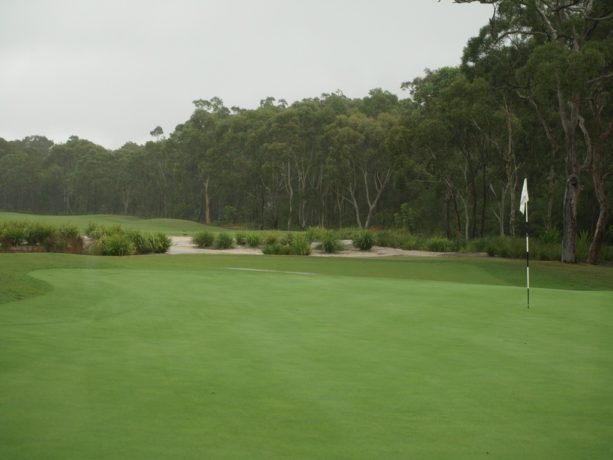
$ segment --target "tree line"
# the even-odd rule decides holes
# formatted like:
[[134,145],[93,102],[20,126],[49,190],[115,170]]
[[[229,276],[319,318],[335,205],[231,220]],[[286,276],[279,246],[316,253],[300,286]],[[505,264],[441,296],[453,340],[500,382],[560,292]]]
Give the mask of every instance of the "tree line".
[[435,233],[466,240],[491,234],[516,235],[522,228],[518,213],[519,187],[524,176],[530,180],[530,215],[534,232],[560,231],[563,262],[576,262],[576,241],[579,231],[590,232],[592,241],[587,261],[595,263],[607,233],[611,193],[613,119],[610,99],[613,76],[613,11],[608,1],[482,0],[494,6],[494,16],[465,47],[461,66],[427,70],[424,76],[402,83],[406,98],[375,88],[365,98],[351,99],[339,91],[292,103],[268,97],[255,109],[225,106],[221,98],[195,100],[192,116],[166,136],[159,126],[151,131],[152,140],[143,145],[131,143],[112,151],[76,136],[59,145],[39,135],[16,141],[0,140],[0,209],[62,214],[117,213],[151,217],[172,217],[257,227],[297,229],[312,226],[403,227],[415,233]]

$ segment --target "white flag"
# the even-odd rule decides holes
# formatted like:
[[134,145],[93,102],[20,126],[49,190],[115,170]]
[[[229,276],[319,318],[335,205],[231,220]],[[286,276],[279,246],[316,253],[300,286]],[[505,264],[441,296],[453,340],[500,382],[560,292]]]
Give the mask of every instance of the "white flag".
[[521,191],[520,205],[519,209],[521,213],[525,215],[526,214],[526,210],[527,204],[529,200],[527,182],[527,178],[525,178],[523,184],[522,193]]

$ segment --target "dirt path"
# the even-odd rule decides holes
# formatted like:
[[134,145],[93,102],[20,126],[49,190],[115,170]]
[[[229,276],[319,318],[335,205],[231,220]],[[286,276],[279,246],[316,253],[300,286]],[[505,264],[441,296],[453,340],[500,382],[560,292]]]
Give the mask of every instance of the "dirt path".
[[[354,248],[351,244],[351,240],[341,240],[346,250],[332,254],[328,254],[321,250],[313,248],[310,256],[323,257],[350,257],[361,258],[410,256],[413,257],[438,257],[462,255],[463,256],[488,256],[484,253],[448,253],[412,250],[406,250],[394,248],[374,246],[370,251],[361,251]],[[226,250],[206,249],[197,248],[192,242],[191,236],[171,236],[172,244],[167,253],[172,255],[181,254],[222,254],[245,255],[263,255],[261,249],[241,246]]]

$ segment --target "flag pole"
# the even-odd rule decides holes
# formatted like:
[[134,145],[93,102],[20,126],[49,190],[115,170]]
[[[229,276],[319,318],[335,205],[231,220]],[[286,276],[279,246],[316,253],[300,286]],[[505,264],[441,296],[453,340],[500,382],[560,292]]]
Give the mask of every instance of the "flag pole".
[[526,202],[525,207],[526,226],[525,230],[526,236],[526,275],[527,297],[527,308],[530,309],[530,283],[529,268],[530,270],[529,263],[529,246],[528,213],[528,202]]
[[527,299],[527,308],[530,309],[530,295],[529,264],[529,233],[528,204],[529,200],[527,178],[524,178],[520,201],[520,206],[519,210],[525,217],[525,225],[526,247],[526,277]]

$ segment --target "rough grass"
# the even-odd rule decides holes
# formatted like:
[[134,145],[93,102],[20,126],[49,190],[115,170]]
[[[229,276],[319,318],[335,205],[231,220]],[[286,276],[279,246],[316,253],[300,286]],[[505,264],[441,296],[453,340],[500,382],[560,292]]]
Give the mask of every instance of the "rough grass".
[[103,258],[57,254],[0,254],[0,275],[22,280],[10,295],[3,294],[8,284],[0,284],[0,355],[0,452],[2,458],[98,459],[203,458],[335,458],[346,459],[399,458],[606,459],[613,448],[613,396],[610,385],[613,374],[613,276],[610,268],[540,263],[533,264],[533,309],[526,310],[522,263],[502,260],[442,259],[359,260],[283,257],[198,256]]

